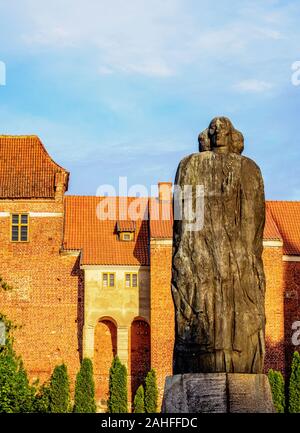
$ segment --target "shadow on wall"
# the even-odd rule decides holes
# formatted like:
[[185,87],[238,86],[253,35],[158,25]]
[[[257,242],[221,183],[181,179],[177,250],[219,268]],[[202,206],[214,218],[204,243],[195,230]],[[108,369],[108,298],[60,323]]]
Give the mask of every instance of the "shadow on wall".
[[284,340],[279,341],[281,342],[273,343],[269,340],[271,339],[266,339],[266,354],[264,364],[264,373],[268,374],[269,368],[274,370],[279,371],[284,375],[286,370],[285,349],[285,344]]
[[71,272],[71,275],[78,278],[78,283],[77,306],[77,329],[78,351],[80,362],[82,361],[83,351],[83,336],[84,314],[84,272],[80,268],[80,257],[78,257]]
[[133,402],[137,390],[140,385],[144,385],[144,382],[147,374],[150,370],[150,365],[151,361],[150,354],[150,327],[148,323],[142,318],[137,318],[132,322],[131,329],[131,360],[130,364],[131,384],[131,392],[132,402]]
[[99,401],[102,408],[106,408],[109,390],[109,372],[113,359],[117,354],[117,324],[111,317],[102,317],[97,323],[95,327],[94,346],[94,368],[95,392],[96,400]]
[[293,353],[300,350],[300,346],[295,346],[292,341],[292,336],[295,331],[291,328],[294,322],[300,321],[300,310],[299,306],[300,292],[300,262],[283,262],[284,299],[284,314],[285,318],[284,323],[285,352],[285,370],[286,376],[289,378]]

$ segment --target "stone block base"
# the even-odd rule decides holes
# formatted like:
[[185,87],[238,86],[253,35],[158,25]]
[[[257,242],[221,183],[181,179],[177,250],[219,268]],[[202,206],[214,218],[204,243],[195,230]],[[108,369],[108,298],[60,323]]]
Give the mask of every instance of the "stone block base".
[[273,403],[270,385],[267,376],[263,374],[214,373],[201,373],[197,374],[187,374],[171,376],[167,377],[165,387],[162,408],[162,413],[274,413],[275,409]]

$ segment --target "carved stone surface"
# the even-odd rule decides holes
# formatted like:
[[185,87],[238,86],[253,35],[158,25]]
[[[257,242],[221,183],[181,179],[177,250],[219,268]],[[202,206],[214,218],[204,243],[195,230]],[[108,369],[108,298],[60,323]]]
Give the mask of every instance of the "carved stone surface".
[[271,390],[267,376],[262,374],[241,374],[211,373],[203,374],[193,374],[177,375],[167,378],[166,380],[162,410],[163,413],[274,413],[275,411],[272,399]]
[[254,413],[275,412],[269,381],[267,376],[263,374],[227,374],[228,390],[228,411],[231,413]]
[[[185,373],[211,372],[262,373],[265,348],[264,340],[265,314],[264,308],[265,280],[262,260],[263,236],[265,217],[265,207],[263,182],[259,167],[250,159],[240,155],[244,147],[242,134],[234,128],[227,118],[216,118],[199,137],[201,152],[188,156],[181,161],[177,171],[175,184],[183,189],[185,185],[204,185],[204,224],[200,230],[190,231],[190,222],[185,218],[174,221],[172,289],[176,312],[176,335],[174,353],[174,374]],[[183,209],[185,197],[182,197]]]

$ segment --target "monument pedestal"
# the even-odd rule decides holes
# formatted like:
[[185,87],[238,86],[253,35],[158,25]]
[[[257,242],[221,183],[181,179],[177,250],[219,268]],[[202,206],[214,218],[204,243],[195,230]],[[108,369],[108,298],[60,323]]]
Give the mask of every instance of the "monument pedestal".
[[166,380],[162,408],[162,413],[275,413],[269,381],[267,376],[263,374],[214,373],[194,373],[192,374],[186,374],[169,376]]

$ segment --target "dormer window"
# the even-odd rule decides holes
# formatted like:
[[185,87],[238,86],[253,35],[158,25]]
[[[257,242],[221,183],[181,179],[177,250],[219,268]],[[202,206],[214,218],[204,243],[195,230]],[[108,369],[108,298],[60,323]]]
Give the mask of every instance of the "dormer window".
[[134,232],[120,232],[120,240],[123,241],[133,241],[134,239]]
[[127,221],[121,220],[117,222],[117,229],[119,240],[122,241],[127,242],[134,241],[135,235],[135,222],[133,221]]
[[14,242],[28,242],[29,223],[29,219],[28,214],[12,214],[11,219],[11,241]]

